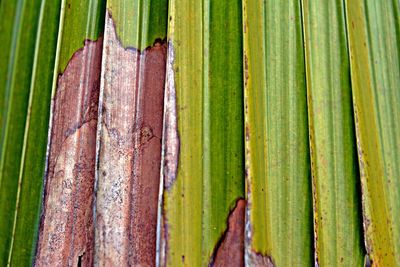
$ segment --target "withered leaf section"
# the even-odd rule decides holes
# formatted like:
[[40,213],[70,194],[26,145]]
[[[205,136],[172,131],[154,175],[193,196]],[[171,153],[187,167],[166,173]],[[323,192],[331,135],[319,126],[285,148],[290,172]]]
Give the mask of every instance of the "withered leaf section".
[[[143,1],[111,1],[107,3],[101,83],[100,109],[98,129],[98,162],[96,179],[95,234],[95,264],[102,266],[155,266],[157,218],[157,208],[160,176],[161,146],[166,55],[166,45],[164,41],[166,35],[167,1],[161,0],[144,2]],[[161,23],[154,22],[156,16]]]
[[[89,266],[93,264],[93,216],[92,211],[96,149],[96,137],[102,49],[102,38],[100,32],[102,28],[104,12],[104,1],[81,2],[76,0],[67,0],[62,3],[62,9],[53,88],[53,99],[48,148],[48,159],[46,167],[46,180],[38,245],[36,259],[36,266],[77,266],[78,263]],[[81,47],[72,53],[73,48],[80,44],[75,40],[79,40]]]

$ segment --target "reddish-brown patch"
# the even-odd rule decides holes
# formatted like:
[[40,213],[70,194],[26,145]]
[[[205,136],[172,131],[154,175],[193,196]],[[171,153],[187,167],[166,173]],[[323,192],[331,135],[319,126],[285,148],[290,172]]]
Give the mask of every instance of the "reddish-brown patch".
[[77,266],[79,261],[83,266],[93,266],[93,226],[92,211],[94,180],[97,118],[102,49],[102,37],[97,41],[86,41],[84,47],[75,53],[68,64],[63,74],[58,77],[56,94],[54,100],[49,156],[47,164],[48,168],[38,246],[36,260],[36,266]]
[[209,266],[244,266],[244,235],[245,215],[245,211],[246,203],[244,199],[239,199],[236,204],[235,208],[231,212],[228,219],[228,227],[220,242],[217,247],[212,260]]
[[105,28],[104,55],[102,85],[102,101],[99,143],[98,184],[97,193],[96,216],[95,264],[105,266],[155,266],[157,215],[160,173],[161,151],[161,144],[166,55],[166,44],[158,42],[141,52],[132,48],[125,49],[118,40],[112,19],[107,11]]

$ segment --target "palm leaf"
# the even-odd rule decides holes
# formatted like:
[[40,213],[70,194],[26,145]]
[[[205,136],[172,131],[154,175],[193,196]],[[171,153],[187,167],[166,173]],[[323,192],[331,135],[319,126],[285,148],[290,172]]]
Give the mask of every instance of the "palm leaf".
[[244,5],[244,43],[245,67],[246,161],[248,208],[248,226],[246,235],[250,237],[246,252],[248,266],[257,266],[269,263],[278,266],[310,266],[312,262],[312,210],[310,160],[308,144],[307,109],[307,101],[302,33],[301,8],[299,1],[273,1],[245,0]]
[[52,91],[53,100],[51,110],[48,150],[48,157],[46,167],[46,183],[44,187],[44,196],[36,259],[36,265],[92,265],[93,257],[93,221],[92,212],[95,164],[97,117],[101,62],[102,44],[101,34],[103,26],[105,1],[99,0],[95,1],[63,0],[61,6],[60,24]]
[[365,238],[368,252],[374,266],[396,266],[400,261],[400,225],[398,221],[400,214],[400,158],[399,154],[400,148],[400,93],[399,89],[400,79],[400,66],[399,1],[356,1],[346,1],[347,13],[347,28],[349,36],[355,119],[356,123],[358,152],[361,175]]
[[0,265],[5,266],[8,264],[10,254],[13,240],[13,232],[18,200],[19,176],[22,150],[23,148],[24,132],[29,99],[29,93],[32,70],[33,58],[40,6],[40,0],[28,1],[21,0],[17,1],[3,1],[0,7],[1,25],[0,40],[4,46],[4,50],[0,53],[1,62],[0,81],[0,121],[1,125],[0,142],[0,239]]
[[99,139],[97,182],[95,260],[96,264],[122,266],[128,265],[139,266],[153,266],[155,262],[158,199],[160,172],[161,144],[166,51],[167,11],[168,6],[166,0],[141,1],[135,0],[128,1],[112,0],[107,2],[107,7],[101,85],[101,99],[98,140]]
[[[163,143],[163,167],[164,191],[162,207],[163,219],[161,229],[160,256],[159,261],[161,265],[176,266],[180,265],[195,266],[206,266],[210,264],[226,264],[235,266],[243,262],[243,221],[244,217],[243,184],[243,142],[241,24],[241,1],[228,2],[224,1],[193,1],[171,0],[169,7],[169,17],[167,73]],[[236,243],[230,243],[230,235],[238,238]],[[226,251],[235,256],[227,257]]]
[[36,38],[35,51],[30,89],[29,103],[23,145],[21,164],[19,172],[19,186],[17,196],[17,201],[16,212],[14,220],[13,243],[10,254],[9,263],[16,266],[24,266],[31,265],[34,256],[38,230],[40,209],[46,152],[49,112],[50,114],[50,106],[52,82],[52,72],[54,68],[55,53],[56,49],[60,5],[61,1],[42,1],[41,9],[39,19],[38,32]]
[[364,258],[362,239],[361,216],[358,190],[358,170],[352,107],[351,90],[345,21],[345,15],[343,1],[314,1],[302,0],[304,26],[308,103],[312,173],[313,177],[314,211],[314,220],[316,260],[320,266],[362,266]]

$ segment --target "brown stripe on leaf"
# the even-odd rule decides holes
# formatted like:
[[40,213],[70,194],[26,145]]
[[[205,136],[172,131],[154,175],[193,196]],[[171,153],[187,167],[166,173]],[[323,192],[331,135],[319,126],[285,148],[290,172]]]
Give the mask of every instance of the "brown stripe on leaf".
[[244,266],[244,238],[245,216],[245,211],[246,203],[244,199],[239,199],[236,204],[234,208],[231,212],[228,218],[228,227],[217,246],[214,252],[211,262],[208,266]]
[[163,99],[165,72],[166,44],[158,42],[141,52],[131,48],[125,49],[117,38],[113,21],[108,12],[106,12],[103,71],[101,94],[102,99],[99,144],[98,183],[97,190],[96,217],[95,264],[103,266],[155,266],[157,214],[161,152],[161,143],[163,112]]
[[79,260],[83,266],[91,266],[93,257],[93,226],[92,211],[94,180],[97,117],[102,49],[102,37],[97,41],[85,41],[84,47],[75,53],[68,64],[63,74],[58,77],[57,88],[53,103],[53,112],[48,164],[48,168],[42,215],[36,261],[36,266],[77,266]]

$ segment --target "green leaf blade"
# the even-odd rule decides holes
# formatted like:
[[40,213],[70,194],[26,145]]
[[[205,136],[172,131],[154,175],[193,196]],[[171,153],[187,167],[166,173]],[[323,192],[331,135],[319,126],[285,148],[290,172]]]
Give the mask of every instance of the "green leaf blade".
[[96,41],[103,32],[104,18],[104,13],[106,1],[100,0],[87,1],[67,0],[63,0],[63,13],[61,34],[59,42],[63,44],[59,52],[58,67],[57,72],[62,73],[75,52],[84,46],[84,41],[89,40]]
[[19,177],[20,181],[19,196],[17,208],[17,213],[14,224],[14,240],[13,244],[10,265],[23,266],[32,264],[36,247],[37,233],[39,226],[39,219],[41,204],[42,189],[45,166],[49,118],[54,65],[57,40],[60,5],[61,1],[43,1],[39,18],[39,24],[35,48],[35,56],[33,67],[27,120],[25,128],[24,141]]
[[349,37],[354,106],[356,121],[358,151],[363,192],[362,196],[364,212],[364,227],[367,250],[374,266],[396,266],[400,259],[400,227],[397,222],[400,215],[399,193],[400,181],[400,158],[398,154],[400,143],[399,133],[400,129],[400,112],[399,105],[400,101],[399,84],[400,80],[399,11],[399,3],[395,1],[346,1],[348,33]]
[[203,178],[203,232],[205,248],[203,248],[204,254],[210,257],[214,248],[209,244],[215,244],[227,226],[227,213],[234,208],[238,199],[243,197],[244,188],[243,169],[243,152],[244,148],[242,87],[243,81],[242,71],[241,18],[241,11],[240,0],[228,4],[221,1],[205,3],[204,16],[204,43],[205,47],[204,58],[203,121],[203,167],[205,171]]
[[[2,1],[0,5],[0,16],[1,20],[0,25],[0,40],[3,45],[4,49],[0,50],[0,84],[1,82],[0,91],[0,124],[4,130],[4,128],[5,110],[8,104],[9,92],[6,90],[7,86],[8,74],[11,67],[13,63],[13,58],[15,55],[15,45],[12,45],[12,42],[15,42],[15,34],[13,34],[14,24],[15,19],[17,10],[17,5],[18,1]],[[2,151],[4,134],[6,133],[2,129],[0,132],[0,151]]]
[[142,50],[149,46],[153,45],[154,41],[158,39],[164,39],[167,28],[168,19],[161,14],[167,14],[168,5],[166,0],[151,0],[146,2],[135,0],[130,0],[122,2],[119,0],[111,0],[107,2],[107,8],[113,19],[115,24],[117,34],[123,46]]
[[300,4],[295,1],[268,1],[244,1],[245,18],[244,22],[245,42],[244,50],[245,58],[246,152],[247,187],[249,206],[249,217],[250,229],[245,230],[250,232],[251,240],[246,251],[249,265],[257,264],[255,253],[260,253],[271,260],[277,266],[309,266],[312,262],[312,219],[311,182],[308,139],[305,73]]
[[[167,67],[167,80],[172,77],[174,89],[176,89],[177,129],[179,136],[179,158],[176,179],[171,183],[165,183],[163,200],[164,222],[162,227],[169,235],[161,241],[167,244],[161,254],[165,253],[165,258],[161,258],[161,263],[170,266],[206,266],[219,257],[217,245],[227,227],[227,219],[237,200],[243,198],[244,185],[243,180],[243,122],[241,33],[241,10],[240,1],[229,3],[222,1],[178,1],[170,1],[169,12],[170,19],[168,36],[170,48],[168,56],[172,66]],[[239,258],[243,259],[239,250]],[[165,145],[168,149],[168,141]]]
[[[4,25],[5,29],[0,34],[10,34],[11,38],[5,43],[11,46],[4,49],[10,52],[9,59],[2,64],[6,63],[7,76],[1,78],[0,92],[3,100],[1,114],[1,133],[0,146],[1,150],[0,163],[0,237],[0,265],[7,266],[11,251],[10,247],[13,241],[14,218],[16,213],[17,195],[19,184],[19,174],[21,158],[21,154],[23,147],[24,132],[29,99],[29,93],[33,58],[40,6],[40,1],[21,1],[16,1],[14,17]],[[1,8],[9,8],[10,6],[3,2]],[[12,31],[7,30],[8,27],[12,27]],[[9,12],[13,13],[13,7]]]
[[307,78],[308,101],[311,155],[314,197],[314,225],[316,236],[316,259],[321,266],[359,266],[363,264],[364,255],[362,243],[362,232],[358,185],[358,174],[352,108],[351,91],[345,22],[344,7],[342,1],[306,1],[302,1],[304,26]]

